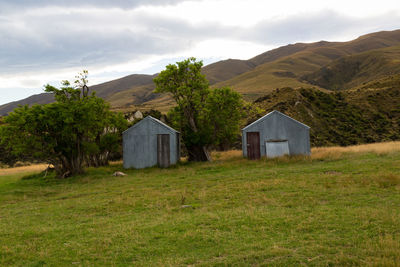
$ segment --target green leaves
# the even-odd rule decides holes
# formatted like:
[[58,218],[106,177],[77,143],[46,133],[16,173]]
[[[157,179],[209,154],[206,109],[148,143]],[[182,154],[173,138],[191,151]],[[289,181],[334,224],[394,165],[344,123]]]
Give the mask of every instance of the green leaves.
[[[69,86],[69,82],[64,82],[62,88],[56,88],[50,85],[46,85],[46,91],[54,94],[56,99],[55,103],[44,105],[25,106],[15,109],[5,120],[5,125],[1,127],[1,142],[13,151],[17,155],[30,155],[32,158],[52,164],[60,176],[71,175],[82,172],[84,165],[92,165],[94,160],[98,166],[108,163],[108,155],[119,151],[121,140],[121,132],[127,128],[127,123],[121,114],[112,113],[109,109],[109,105],[93,94],[89,96],[81,95],[81,90]],[[87,83],[86,78],[82,78],[79,82]],[[103,159],[99,165],[99,158]]]
[[210,90],[208,81],[202,73],[201,75],[201,69],[203,65],[202,61],[198,61],[194,58],[190,58],[174,65],[171,64],[154,79],[156,86],[155,92],[162,93],[170,93],[178,105],[169,112],[173,125],[181,131],[183,141],[189,153],[189,160],[203,160],[209,157],[200,155],[208,147],[212,145],[231,144],[239,133],[239,125],[242,112],[242,100],[240,95],[229,88],[223,88]]
[[156,86],[155,92],[162,93],[171,93],[178,105],[187,108],[192,108],[200,103],[208,93],[208,89],[209,83],[203,74],[201,74],[202,61],[197,62],[195,58],[190,58],[181,62],[177,62],[175,66],[171,64],[154,79]]
[[45,87],[45,92],[53,93],[56,100],[58,102],[68,103],[72,101],[78,101],[82,97],[87,97],[89,89],[87,85],[88,83],[88,71],[86,70],[81,71],[77,76],[75,76],[76,80],[74,82],[74,86],[71,86],[71,84],[68,80],[64,80],[61,82],[62,86],[61,88],[57,88],[48,84]]
[[228,146],[233,143],[239,134],[240,128],[240,121],[244,115],[243,108],[243,101],[241,95],[228,87],[220,88],[212,90],[208,96],[206,103],[206,107],[208,115],[208,123],[212,128],[212,143],[215,145],[221,145]]

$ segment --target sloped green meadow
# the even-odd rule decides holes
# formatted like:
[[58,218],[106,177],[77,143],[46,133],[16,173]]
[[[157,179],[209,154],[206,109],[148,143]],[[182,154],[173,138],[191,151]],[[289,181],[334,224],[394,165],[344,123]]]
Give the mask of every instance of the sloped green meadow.
[[41,175],[15,174],[0,177],[0,266],[179,266],[183,265],[206,266],[303,266],[398,266],[400,259],[400,152],[382,154],[368,153],[348,153],[337,159],[286,158],[271,160],[249,161],[238,156],[213,161],[209,163],[184,163],[168,169],[151,168],[142,170],[127,170],[127,176],[119,177],[112,176],[113,171],[122,170],[121,164],[97,169],[89,169],[85,175],[63,180]]

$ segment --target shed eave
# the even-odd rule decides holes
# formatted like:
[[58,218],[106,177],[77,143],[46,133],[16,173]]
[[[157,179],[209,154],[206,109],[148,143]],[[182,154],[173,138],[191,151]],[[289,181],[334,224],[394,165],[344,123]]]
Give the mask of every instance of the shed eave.
[[157,123],[166,128],[174,133],[180,133],[171,127],[167,125],[161,121],[149,115],[150,116],[147,116],[143,119],[137,123],[126,130],[122,132],[123,135],[129,131],[133,130],[134,129],[144,122],[146,120],[151,120]]
[[272,111],[248,125],[242,129],[242,132],[246,130],[252,126],[256,124],[265,119],[271,115],[275,113],[277,113],[286,117],[306,128],[310,129],[310,127],[292,118],[291,117],[276,110],[274,110]]
[[171,131],[175,132],[176,133],[180,133],[180,132],[174,129],[161,121],[151,116],[147,116],[151,118],[150,119],[160,124],[165,127]]

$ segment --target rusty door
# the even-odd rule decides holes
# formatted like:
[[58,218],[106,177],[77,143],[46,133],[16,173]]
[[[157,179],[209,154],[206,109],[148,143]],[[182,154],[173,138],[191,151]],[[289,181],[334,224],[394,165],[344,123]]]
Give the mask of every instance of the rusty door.
[[261,155],[260,154],[260,141],[259,132],[248,132],[246,133],[247,143],[247,154],[248,158],[253,160],[258,159],[260,159]]
[[158,134],[157,137],[157,156],[158,166],[162,168],[165,168],[170,166],[170,135],[168,134]]

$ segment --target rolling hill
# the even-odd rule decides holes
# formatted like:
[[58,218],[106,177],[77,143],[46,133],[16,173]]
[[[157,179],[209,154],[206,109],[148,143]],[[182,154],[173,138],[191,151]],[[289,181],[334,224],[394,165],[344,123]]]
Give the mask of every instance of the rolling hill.
[[382,49],[378,49],[340,58],[323,67],[315,72],[304,76],[303,78],[308,82],[317,86],[332,90],[339,90],[350,89],[384,77],[400,73],[400,46],[395,46]]
[[[400,73],[400,30],[386,31],[368,34],[348,42],[329,42],[323,41],[312,43],[300,43],[292,44],[268,51],[248,60],[242,60],[230,59],[217,62],[204,67],[203,72],[209,80],[212,87],[229,86],[242,94],[246,100],[252,101],[269,93],[277,88],[288,87],[297,88],[306,87],[313,87],[322,91],[343,89],[360,88],[366,84],[386,77]],[[114,109],[124,111],[139,109],[146,110],[154,108],[166,112],[173,104],[172,99],[166,95],[162,95],[153,93],[154,87],[152,80],[156,75],[144,75],[134,74],[98,85],[91,86],[91,90],[96,91],[97,95],[109,101]],[[47,94],[39,94],[25,99],[0,106],[0,115],[5,115],[21,104],[47,103],[52,101],[52,97]]]
[[[261,115],[274,110],[278,110],[306,124],[311,127],[310,134],[312,146],[322,146],[339,145],[344,146],[356,144],[398,140],[400,139],[400,74],[395,77],[392,77],[391,81],[397,80],[397,84],[393,84],[382,80],[378,83],[366,84],[364,89],[354,89],[331,93],[315,89],[294,89],[289,87],[277,89],[266,95],[254,101],[254,106],[262,110]],[[254,121],[259,118],[259,114],[249,117],[247,123]]]
[[[249,60],[257,66],[253,69],[241,74],[229,80],[223,81],[214,86],[230,86],[245,96],[248,100],[253,100],[275,89],[288,86],[294,88],[315,86],[319,89],[330,89],[316,82],[311,82],[303,78],[310,74],[315,73],[331,63],[350,56],[370,51],[374,51],[378,55],[380,50],[384,50],[382,54],[390,55],[392,47],[400,46],[400,30],[387,32],[380,32],[366,35],[349,42],[327,42],[323,41],[309,44],[304,44],[300,43],[286,46],[266,52]],[[392,53],[393,58],[393,62],[400,58],[400,54]]]

